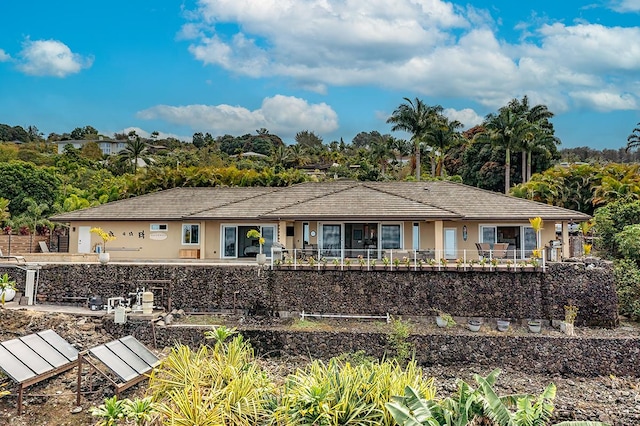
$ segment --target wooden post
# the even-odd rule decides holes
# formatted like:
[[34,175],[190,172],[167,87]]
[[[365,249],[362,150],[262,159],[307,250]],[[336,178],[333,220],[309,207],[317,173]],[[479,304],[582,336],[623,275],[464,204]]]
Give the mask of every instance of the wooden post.
[[76,405],[76,406],[80,406],[81,392],[82,367],[82,363],[83,357],[82,353],[79,353],[77,362],[78,364],[77,386]]
[[21,382],[18,387],[17,406],[18,415],[22,415],[23,395],[23,385]]

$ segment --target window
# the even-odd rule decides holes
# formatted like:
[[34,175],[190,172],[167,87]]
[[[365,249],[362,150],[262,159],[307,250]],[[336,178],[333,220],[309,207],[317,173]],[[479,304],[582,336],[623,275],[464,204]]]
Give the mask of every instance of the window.
[[309,223],[305,223],[307,222],[303,223],[303,244],[309,244],[309,236],[310,230]]
[[199,244],[199,224],[182,224],[182,245],[192,245]]
[[292,226],[287,226],[286,229],[286,236],[289,237],[294,237],[295,233],[294,232],[294,227]]
[[150,230],[153,231],[167,231],[168,229],[168,225],[166,224],[150,224]]
[[401,230],[400,225],[381,225],[381,249],[401,249]]
[[416,222],[414,224],[413,222],[412,242],[412,246],[413,250],[419,250],[420,248],[420,224]]

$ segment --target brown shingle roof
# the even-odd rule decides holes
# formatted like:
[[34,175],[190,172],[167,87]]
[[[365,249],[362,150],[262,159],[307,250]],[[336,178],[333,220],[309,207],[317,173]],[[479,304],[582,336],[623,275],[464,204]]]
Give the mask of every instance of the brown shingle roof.
[[118,220],[153,219],[178,220],[182,219],[261,220],[295,219],[302,220],[418,220],[422,219],[520,221],[537,216],[547,220],[587,220],[589,216],[575,211],[508,196],[460,184],[443,181],[421,182],[370,182],[334,181],[321,183],[309,182],[282,188],[233,188],[223,187],[201,188],[178,188],[111,203],[96,207],[57,215],[51,218],[58,221],[81,220]]
[[83,220],[178,220],[200,211],[235,202],[273,191],[276,188],[258,187],[239,188],[235,187],[214,187],[210,188],[176,188],[117,201],[94,207],[55,215],[50,219],[56,221]]

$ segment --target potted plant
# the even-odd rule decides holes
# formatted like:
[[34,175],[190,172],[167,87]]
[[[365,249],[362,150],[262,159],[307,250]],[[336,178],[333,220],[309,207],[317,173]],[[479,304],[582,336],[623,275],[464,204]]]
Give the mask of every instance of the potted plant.
[[99,227],[90,228],[90,232],[96,234],[102,241],[102,248],[99,252],[98,257],[100,263],[105,264],[109,262],[110,258],[109,254],[106,250],[106,243],[114,240],[117,238],[112,233],[108,233]]
[[506,320],[497,320],[497,327],[498,331],[503,332],[507,331],[509,327],[510,323],[510,321]]
[[10,279],[7,272],[0,277],[0,305],[4,305],[5,302],[12,301],[16,294],[16,283],[14,280]]
[[573,305],[565,305],[564,308],[565,316],[564,320],[561,324],[561,331],[569,336],[575,336],[574,326],[574,322],[578,312],[579,308]]
[[476,319],[472,319],[468,321],[468,329],[473,332],[478,332],[481,326],[481,321],[480,321]]
[[540,333],[541,331],[542,325],[542,321],[538,320],[529,320],[527,324],[528,328],[531,333]]
[[438,327],[442,328],[449,327],[456,325],[456,323],[452,316],[450,314],[443,312],[439,312],[437,316],[436,317],[436,322],[438,326]]
[[246,233],[246,238],[257,239],[259,244],[259,252],[256,256],[256,260],[259,265],[264,265],[266,262],[266,254],[263,253],[263,244],[265,243],[265,239],[257,229],[251,229]]

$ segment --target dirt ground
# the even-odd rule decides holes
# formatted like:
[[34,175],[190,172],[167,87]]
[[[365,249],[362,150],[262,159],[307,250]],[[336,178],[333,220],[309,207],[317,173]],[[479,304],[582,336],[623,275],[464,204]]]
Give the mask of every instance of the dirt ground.
[[[611,376],[588,378],[576,377],[527,375],[511,369],[504,369],[496,386],[500,394],[528,392],[540,393],[548,383],[553,382],[559,387],[556,402],[556,420],[600,420],[616,426],[640,426],[640,378]],[[23,414],[18,416],[16,410],[15,386],[8,380],[4,380],[12,395],[0,399],[0,425],[26,426],[59,425],[77,426],[96,424],[90,413],[90,407],[98,405],[113,394],[113,389],[103,380],[95,380],[92,387],[84,380],[82,389],[81,412],[72,415],[72,411],[76,406],[76,390],[77,370],[72,370],[25,389]],[[81,350],[90,348],[115,339],[103,331],[100,319],[55,313],[0,309],[0,342],[51,328]],[[473,373],[488,374],[490,369],[466,365],[454,366],[437,366],[425,367],[425,374],[435,377],[438,392],[442,397],[456,390],[456,377],[473,384]],[[289,359],[270,359],[260,361],[275,375],[284,376],[309,360],[302,358]],[[628,324],[615,330],[580,329],[577,334],[610,335],[640,337],[640,328],[634,325]],[[125,396],[132,398],[143,395],[146,388],[143,384],[126,391]],[[331,324],[330,327],[349,327],[344,324]],[[525,332],[515,329],[513,333]],[[432,332],[438,332],[434,325]],[[553,329],[546,333],[556,333]]]

